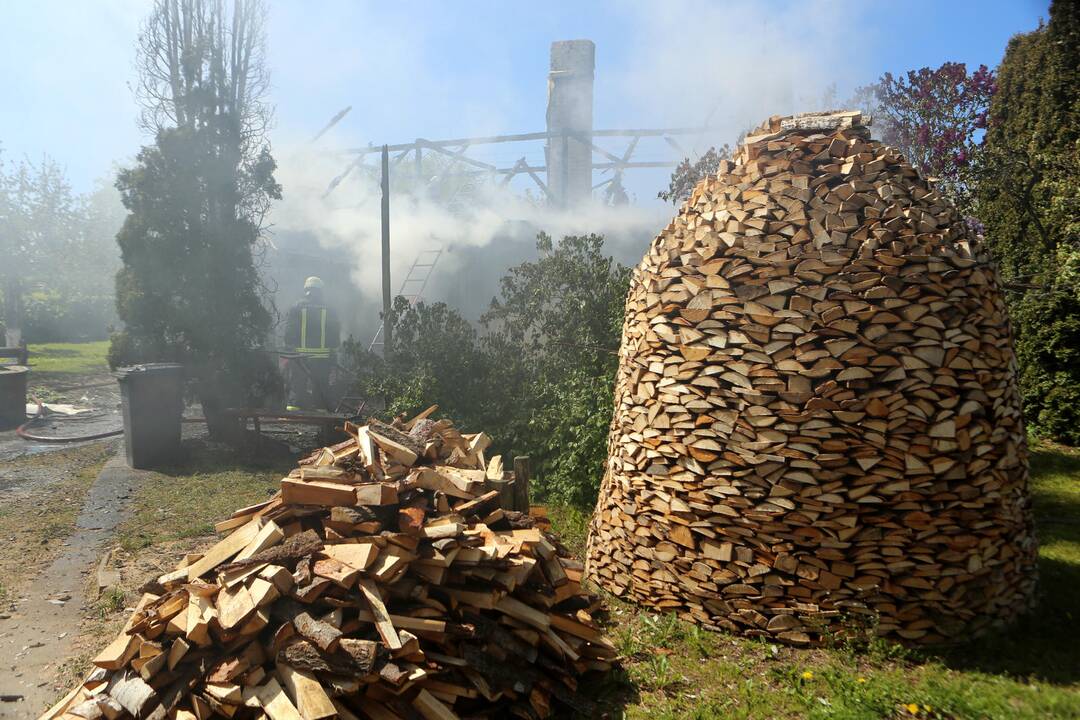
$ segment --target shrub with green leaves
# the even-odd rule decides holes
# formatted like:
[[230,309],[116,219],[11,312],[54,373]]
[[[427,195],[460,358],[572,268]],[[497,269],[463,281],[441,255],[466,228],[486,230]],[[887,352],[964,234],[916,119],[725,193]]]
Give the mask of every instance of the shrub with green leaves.
[[[120,172],[118,183],[129,215],[117,237],[124,263],[116,278],[117,307],[125,329],[114,335],[109,356],[110,365],[170,360],[188,365],[189,376],[198,380],[197,391],[214,433],[215,409],[248,402],[276,379],[273,367],[255,351],[269,331],[271,318],[260,294],[261,284],[253,258],[253,247],[260,233],[257,224],[234,210],[239,201],[236,163],[220,150],[217,133],[210,127],[195,130],[184,128],[160,131],[155,143],[140,150],[135,167]],[[248,179],[269,197],[279,197],[280,190],[273,178],[274,163],[268,156]]]
[[1049,24],[1012,39],[1000,66],[979,173],[976,211],[1005,280],[1016,340],[1021,386],[1028,421],[1037,432],[1070,444],[1080,444],[1080,4],[1058,1],[1051,4]]
[[495,452],[530,456],[535,477],[533,488],[538,497],[587,507],[595,501],[607,453],[607,438],[612,412],[612,390],[629,272],[604,253],[602,236],[568,236],[557,242],[543,233],[537,241],[538,258],[511,268],[502,280],[500,294],[482,320],[483,332],[478,332],[458,312],[441,303],[409,305],[403,298],[397,298],[392,345],[385,360],[352,343],[344,351],[355,369],[357,390],[364,395],[386,398],[388,414],[417,412],[433,402],[464,430],[486,430],[496,440]]

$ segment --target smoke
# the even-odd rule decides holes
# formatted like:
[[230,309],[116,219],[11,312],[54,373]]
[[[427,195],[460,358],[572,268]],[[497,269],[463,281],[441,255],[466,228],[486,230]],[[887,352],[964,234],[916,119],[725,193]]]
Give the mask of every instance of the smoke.
[[[677,0],[665,3],[628,3],[614,6],[626,35],[616,48],[597,39],[594,127],[709,127],[707,132],[676,138],[680,145],[675,151],[661,143],[639,148],[634,159],[678,161],[684,154],[695,158],[710,146],[731,142],[770,115],[822,108],[829,85],[853,86],[859,57],[868,39],[857,5],[830,1],[774,4]],[[375,41],[386,62],[371,70],[380,100],[377,107],[359,109],[314,146],[275,139],[284,198],[271,212],[276,242],[310,244],[336,263],[346,263],[368,318],[377,318],[381,285],[379,157],[373,153],[327,196],[327,187],[356,157],[324,149],[364,146],[368,141],[408,142],[412,133],[435,138],[416,118],[430,118],[433,127],[444,127],[450,111],[459,137],[542,130],[545,110],[536,90],[548,81],[540,71],[529,89],[511,89],[497,67],[462,69],[470,82],[448,77],[468,55],[459,56],[451,72],[444,63],[423,60],[423,45],[389,45]],[[623,263],[634,264],[674,210],[654,197],[666,187],[670,168],[627,172],[624,181],[634,203],[612,207],[596,201],[565,210],[551,208],[529,178],[522,175],[507,187],[482,176],[459,177],[451,164],[428,151],[418,184],[412,154],[392,165],[391,233],[393,290],[396,295],[412,264],[425,251],[441,248],[444,252],[424,294],[427,300],[447,300],[474,318],[485,308],[507,268],[535,256],[534,235],[604,234],[610,251]],[[396,107],[409,122],[401,137],[369,137],[362,126],[372,124]],[[505,167],[514,163],[508,153],[529,153],[532,165],[545,162],[540,144],[530,149],[488,146],[491,161]],[[457,99],[445,92],[425,94],[444,80],[456,89]],[[506,108],[532,107],[531,121]],[[596,140],[617,154],[623,151],[617,142]]]
[[856,81],[870,81],[860,61],[874,40],[863,13],[867,12],[866,4],[825,0],[806,2],[710,2],[706,0],[670,0],[664,3],[629,3],[624,6],[631,15],[628,26],[636,31],[628,45],[634,49],[614,72],[619,107],[629,109],[637,122],[661,127],[684,126],[711,126],[710,141],[731,143],[741,133],[761,123],[767,116],[820,109],[829,85],[851,88]]
[[[402,287],[413,262],[429,251],[443,250],[437,268],[423,294],[427,300],[448,300],[473,319],[484,310],[497,288],[497,281],[510,266],[535,255],[535,235],[542,230],[555,237],[602,232],[611,251],[624,262],[636,262],[641,248],[669,213],[653,204],[613,206],[587,202],[571,210],[555,210],[535,193],[523,192],[520,187],[504,187],[484,176],[463,176],[437,157],[425,162],[421,183],[417,184],[415,171],[405,162],[391,167],[391,270],[394,293],[412,294],[420,289],[417,281]],[[378,174],[379,154],[371,154],[363,167],[354,170],[327,195],[330,180],[340,174],[355,158],[302,148],[282,155],[277,176],[285,189],[283,199],[274,206],[270,219],[274,243],[283,246],[301,244],[311,253],[313,241],[327,258],[349,265],[351,279],[375,313],[381,294],[381,191]],[[421,278],[425,273],[418,269],[412,277]]]

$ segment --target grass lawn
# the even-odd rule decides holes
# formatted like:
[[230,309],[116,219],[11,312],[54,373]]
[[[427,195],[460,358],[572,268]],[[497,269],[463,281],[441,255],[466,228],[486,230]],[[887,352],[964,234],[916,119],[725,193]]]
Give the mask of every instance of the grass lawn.
[[[669,616],[651,615],[612,599],[608,628],[625,658],[621,669],[594,688],[610,718],[804,718],[1003,718],[1080,718],[1080,450],[1043,446],[1032,452],[1032,479],[1040,552],[1041,600],[1038,608],[1007,631],[948,651],[910,651],[878,640],[830,648],[803,650],[701,630]],[[552,510],[549,516],[579,554],[583,549],[585,517],[567,510]]]
[[[1041,599],[1039,608],[1006,632],[948,651],[912,651],[880,641],[801,650],[766,642],[705,631],[669,616],[657,616],[610,599],[607,628],[624,657],[618,670],[582,689],[600,702],[605,717],[662,720],[678,718],[837,718],[841,719],[910,718],[945,720],[964,718],[1080,718],[1080,451],[1043,445],[1033,453],[1033,490],[1040,543]],[[167,472],[136,491],[133,517],[120,528],[120,544],[133,556],[151,557],[160,552],[176,554],[176,541],[211,533],[213,523],[238,507],[261,500],[296,459],[280,456],[258,469],[245,464],[231,451],[208,445],[198,450],[198,459]],[[550,507],[549,516],[569,547],[582,554],[587,516],[572,510]],[[96,635],[95,647],[121,622],[123,601],[106,598],[110,604],[82,628],[82,636]],[[94,650],[88,646],[84,655],[71,661],[82,670]]]
[[277,488],[281,477],[295,466],[295,459],[278,456],[253,465],[241,458],[235,450],[220,445],[197,442],[188,447],[191,460],[176,467],[161,471],[138,488],[132,500],[131,517],[118,528],[117,540],[122,548],[130,552],[163,542],[212,535],[216,522],[229,516],[236,509],[265,500]]
[[60,554],[62,543],[74,532],[76,521],[90,487],[106,462],[116,452],[116,443],[109,441],[23,457],[0,463],[0,478],[18,476],[30,489],[4,492],[4,502],[0,504],[0,586],[0,602]]
[[82,374],[108,372],[106,357],[110,341],[97,341],[81,343],[58,343],[32,344],[28,346],[30,354],[29,362],[32,372],[37,375]]

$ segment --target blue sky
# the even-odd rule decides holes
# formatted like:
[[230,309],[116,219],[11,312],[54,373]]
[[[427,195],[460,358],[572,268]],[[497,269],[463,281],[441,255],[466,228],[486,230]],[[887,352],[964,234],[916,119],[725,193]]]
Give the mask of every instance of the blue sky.
[[[1048,10],[1045,0],[962,2],[705,2],[685,0],[666,2],[371,2],[270,0],[269,57],[277,122],[272,137],[279,151],[311,136],[335,111],[352,104],[353,111],[324,144],[325,149],[361,144],[543,129],[549,43],[556,39],[592,38],[597,44],[595,127],[636,127],[717,124],[721,140],[771,113],[805,108],[827,83],[836,81],[841,95],[887,71],[897,72],[951,60],[995,66],[1012,34],[1033,29]],[[132,156],[144,139],[135,124],[137,110],[128,85],[134,80],[134,42],[150,0],[0,0],[0,145],[6,158],[50,156],[66,167],[75,188],[82,190]],[[654,179],[639,182],[642,197],[653,192]],[[507,148],[493,150],[495,160],[512,159]]]

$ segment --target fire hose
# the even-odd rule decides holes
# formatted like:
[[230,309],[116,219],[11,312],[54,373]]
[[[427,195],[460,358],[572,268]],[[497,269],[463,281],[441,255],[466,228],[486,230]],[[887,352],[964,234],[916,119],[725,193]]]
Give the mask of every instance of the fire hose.
[[[124,433],[123,428],[76,436],[52,436],[33,433],[31,429],[47,422],[62,421],[83,421],[101,418],[105,413],[98,413],[90,415],[67,416],[61,414],[49,415],[44,403],[36,398],[37,402],[37,413],[31,418],[16,429],[16,435],[26,441],[55,444],[85,442],[118,436]],[[299,360],[300,367],[312,382],[321,398],[326,402],[324,391],[316,380],[311,370],[307,365],[304,356],[280,353],[291,360]],[[202,417],[181,418],[181,423],[206,423],[206,419]],[[362,403],[352,417],[342,418],[355,420],[359,418],[365,403]],[[263,432],[275,432],[270,429]]]
[[[91,434],[76,436],[51,436],[32,434],[29,429],[45,421],[51,422],[56,420],[73,421],[94,419],[101,416],[100,414],[89,417],[85,416],[77,417],[51,416],[40,412],[15,430],[17,436],[28,441],[47,443],[66,443],[85,442],[117,436],[123,434],[123,428]],[[181,423],[205,423],[206,419],[201,417],[181,418]]]
[[[17,436],[28,441],[46,443],[71,443],[92,441],[117,436],[123,434],[123,428],[76,436],[51,436],[32,433],[30,429],[43,423],[56,421],[73,422],[92,420],[103,417],[108,413],[97,413],[86,415],[67,416],[61,414],[49,415],[44,403],[39,400],[37,404],[38,408],[35,415],[16,429]],[[181,418],[181,423],[206,423],[205,417]]]
[[[65,436],[61,437],[32,434],[29,429],[45,421],[52,421],[60,418],[45,415],[39,405],[39,412],[32,418],[17,428],[15,433],[22,439],[35,442],[50,443],[68,443],[90,441],[116,436],[123,433],[123,428],[80,436]],[[66,420],[91,419],[90,418],[62,418]]]

